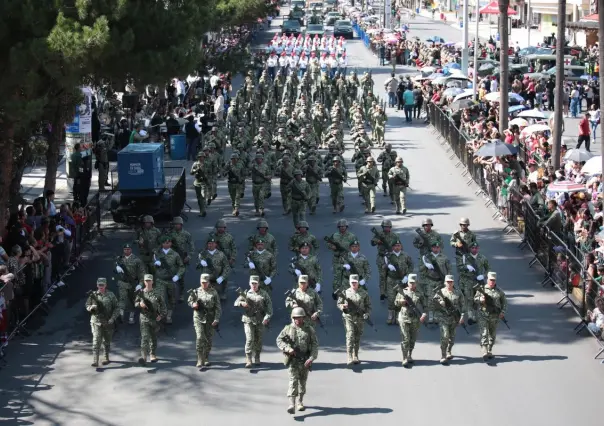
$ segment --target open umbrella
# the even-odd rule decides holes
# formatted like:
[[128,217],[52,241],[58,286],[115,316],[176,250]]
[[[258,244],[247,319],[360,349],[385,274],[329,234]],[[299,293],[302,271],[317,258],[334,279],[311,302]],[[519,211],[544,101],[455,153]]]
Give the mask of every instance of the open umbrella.
[[447,89],[443,92],[443,96],[447,97],[448,96],[454,97],[464,92],[464,89],[459,88],[455,87],[452,87]]
[[471,89],[464,89],[463,93],[459,94],[454,98],[453,102],[463,99],[473,98],[474,94],[474,90],[470,88]]
[[581,168],[581,173],[588,175],[597,175],[602,174],[602,160],[601,156],[594,156],[586,162],[582,169]]
[[445,66],[447,68],[461,70],[461,65],[457,63],[450,63]]
[[582,149],[569,149],[564,157],[564,159],[568,161],[581,162],[585,162],[592,158],[594,155],[591,153]]
[[518,117],[516,118],[515,118],[508,123],[511,125],[516,125],[520,127],[526,127],[529,125],[528,121],[523,118]]
[[517,115],[519,116],[517,117],[528,118],[541,119],[545,119],[546,117],[544,113],[536,109],[535,109],[523,111]]
[[427,42],[432,43],[445,43],[445,41],[443,38],[436,36],[434,36],[427,39]]
[[521,132],[521,136],[526,136],[533,133],[540,132],[551,131],[550,127],[548,125],[544,124],[534,124],[532,125],[527,127]]
[[474,155],[478,157],[498,157],[516,154],[517,152],[517,148],[510,144],[505,143],[500,140],[491,140],[490,142],[486,143],[477,150]]
[[[498,92],[490,92],[492,93],[488,93],[485,97],[485,100],[492,102],[499,102],[500,100],[500,93]],[[524,102],[524,98],[517,94],[512,92],[508,92],[508,98],[510,102],[514,101],[519,103]]]
[[552,193],[556,193],[567,192],[569,193],[582,191],[587,189],[584,184],[576,183],[572,181],[560,181],[549,184],[547,188],[547,192]]
[[449,105],[449,107],[453,112],[458,111],[464,109],[469,108],[475,105],[476,104],[473,100],[469,99],[463,99],[454,102]]

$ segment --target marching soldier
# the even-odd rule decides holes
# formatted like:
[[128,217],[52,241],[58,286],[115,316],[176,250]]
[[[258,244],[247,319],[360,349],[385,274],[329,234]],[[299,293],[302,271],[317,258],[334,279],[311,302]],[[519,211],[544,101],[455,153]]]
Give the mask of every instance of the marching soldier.
[[371,302],[368,292],[364,291],[360,291],[359,282],[359,275],[353,274],[349,278],[350,288],[340,291],[337,303],[337,307],[341,310],[346,332],[347,365],[356,364],[360,363],[358,355],[360,344],[360,340],[363,333],[365,320],[369,319],[371,312]]
[[385,126],[387,121],[387,117],[382,107],[378,105],[373,115],[374,124],[372,128],[373,129],[372,134],[373,137],[378,146],[384,146],[384,140]]
[[246,340],[244,349],[246,361],[245,368],[251,368],[252,364],[252,355],[254,360],[254,365],[260,365],[260,355],[263,346],[262,339],[265,328],[268,326],[273,314],[272,302],[270,296],[266,291],[259,288],[259,284],[260,280],[258,276],[254,275],[249,278],[250,289],[245,292],[241,292],[235,302],[234,306],[244,308],[244,312],[242,318]]
[[97,278],[97,291],[91,291],[86,302],[86,310],[92,315],[90,320],[93,339],[93,358],[92,367],[98,367],[101,345],[103,345],[104,355],[102,366],[110,363],[109,354],[114,327],[114,323],[119,314],[118,305],[118,301],[113,292],[107,290],[107,282],[106,278]]
[[153,288],[153,275],[147,273],[144,277],[144,289],[137,291],[135,301],[135,306],[141,309],[140,321],[141,343],[141,356],[138,361],[142,366],[146,365],[148,354],[151,362],[157,362],[156,352],[157,346],[157,334],[158,324],[166,315],[166,307],[162,292]]
[[426,302],[432,304],[429,307],[429,323],[433,323],[435,320],[433,312],[434,308],[432,301],[434,294],[441,286],[445,280],[445,276],[450,275],[452,271],[451,265],[449,260],[445,255],[441,253],[441,246],[437,241],[432,244],[431,254],[422,255],[420,269],[420,276],[422,280],[422,288]]
[[366,214],[375,212],[375,190],[376,186],[379,181],[379,172],[375,165],[374,157],[368,157],[366,160],[367,165],[360,168],[358,172],[357,176],[361,183],[362,194],[365,201],[365,212]]
[[294,167],[291,163],[291,159],[289,155],[284,155],[278,163],[276,170],[276,174],[280,179],[280,191],[282,199],[282,204],[284,212],[283,214],[286,215],[291,212],[291,189],[289,185],[294,177]]
[[100,191],[105,191],[105,186],[110,184],[108,181],[109,166],[108,151],[113,146],[108,146],[108,142],[104,140],[100,140],[95,144],[95,148],[94,152],[96,159],[98,171],[98,181]]
[[394,162],[392,160],[392,154],[396,155],[396,151],[392,151],[392,146],[389,142],[385,147],[384,151],[381,152],[377,158],[377,163],[380,163],[382,166],[381,172],[382,182],[383,196],[387,196],[389,192],[388,189],[390,189],[390,194],[392,198],[392,184],[390,180],[389,174],[389,170],[394,166]]
[[200,287],[189,290],[188,304],[194,310],[193,317],[193,323],[196,334],[197,368],[210,366],[209,358],[209,354],[211,350],[214,333],[219,323],[222,311],[219,296],[215,289],[210,286],[210,278],[209,274],[201,274],[200,279]]
[[[172,233],[172,249],[181,257],[185,270],[189,263],[190,259],[189,253],[190,254],[195,252],[194,243],[191,234],[187,231],[183,230],[183,225],[184,223],[182,217],[176,216],[172,221],[173,228]],[[184,271],[178,282],[179,298],[179,302],[184,302]]]
[[468,324],[473,325],[476,320],[476,315],[474,309],[474,286],[477,284],[484,284],[485,276],[490,269],[488,259],[481,253],[479,253],[479,248],[478,243],[474,242],[469,244],[469,248],[470,253],[457,258],[457,265],[458,273],[460,277],[459,281],[461,290],[465,297],[465,302],[468,313]]
[[269,197],[266,188],[266,183],[271,181],[270,167],[263,163],[263,155],[260,153],[256,153],[255,162],[252,166],[252,188],[254,201],[255,213],[256,216],[264,216],[264,200]]
[[233,237],[230,233],[226,231],[227,226],[225,221],[223,219],[219,219],[216,223],[214,231],[210,232],[209,237],[211,239],[215,239],[217,242],[217,246],[219,250],[223,253],[228,260],[231,267],[235,264],[236,259],[237,255],[237,249]]
[[288,247],[289,250],[297,254],[302,243],[308,243],[310,250],[309,255],[317,255],[319,248],[319,244],[317,239],[315,236],[308,232],[309,228],[309,224],[305,221],[300,221],[296,227],[297,231],[290,237]]
[[462,217],[459,224],[461,229],[452,234],[450,241],[450,245],[455,249],[456,258],[460,258],[464,255],[468,255],[470,251],[469,248],[470,244],[477,242],[475,234],[471,231],[469,229],[470,222],[468,218]]
[[[118,301],[119,312],[122,322],[124,321],[124,316],[126,305],[134,304],[134,289],[138,284],[143,282],[143,278],[145,273],[145,267],[140,259],[136,256],[132,254],[132,248],[130,244],[126,243],[123,247],[123,255],[117,258],[115,271],[118,275],[119,303]],[[134,324],[135,311],[131,311],[129,317],[129,324]]]
[[260,289],[272,291],[272,279],[276,276],[277,272],[276,257],[267,250],[265,250],[265,240],[260,238],[256,240],[255,250],[249,252],[247,258],[248,266],[250,270],[250,275],[258,275],[262,281]]
[[166,324],[172,324],[172,314],[175,304],[175,286],[182,278],[185,271],[185,267],[181,258],[176,251],[172,250],[172,238],[169,234],[162,237],[162,246],[154,255],[155,262],[154,263],[156,271],[156,283],[157,291],[163,296],[165,291],[167,299],[167,307]]
[[159,247],[159,241],[161,234],[160,230],[154,227],[154,220],[152,216],[148,215],[143,217],[143,227],[138,231],[135,242],[139,246],[140,257],[144,264],[147,273],[152,273],[154,270],[154,264],[153,254]]
[[194,183],[194,187],[200,213],[198,214],[201,218],[206,216],[206,207],[210,198],[210,191],[211,187],[210,176],[212,165],[211,167],[210,160],[206,159],[206,154],[204,151],[200,151],[197,155],[197,161],[193,164],[190,172],[195,178]]
[[245,176],[246,174],[242,162],[239,161],[239,154],[233,152],[230,157],[230,163],[226,166],[224,174],[227,176],[228,188],[229,195],[231,199],[233,211],[232,216],[239,216],[240,201],[243,195],[243,191],[245,180]]
[[297,280],[298,284],[297,288],[290,291],[285,301],[286,308],[291,309],[298,307],[303,308],[305,313],[305,323],[315,328],[323,311],[323,302],[318,292],[309,287],[310,280],[307,275],[300,275]]
[[217,239],[213,238],[209,238],[207,242],[207,249],[199,252],[198,257],[200,273],[209,275],[210,279],[211,287],[217,290],[221,300],[226,300],[226,290],[228,286],[228,278],[231,272],[230,264],[224,253],[217,249]]
[[311,195],[311,189],[309,184],[302,180],[302,171],[297,168],[294,172],[294,179],[289,184],[291,196],[291,202],[292,218],[295,226],[301,221],[305,221],[306,208]]
[[337,223],[338,231],[331,235],[331,239],[335,244],[328,242],[327,246],[333,253],[332,261],[333,277],[333,290],[332,297],[337,300],[336,292],[339,288],[342,274],[342,267],[348,254],[348,249],[353,241],[357,240],[357,236],[348,230],[348,223],[346,219],[340,219]]
[[437,307],[436,312],[440,329],[440,336],[441,356],[440,363],[446,365],[453,357],[452,350],[455,340],[456,329],[458,325],[464,324],[465,314],[466,309],[465,304],[464,297],[460,291],[454,288],[454,277],[451,275],[447,275],[444,282],[445,287],[436,292],[433,298]]
[[264,245],[265,249],[271,253],[276,259],[278,254],[278,250],[276,240],[274,236],[268,231],[269,227],[267,220],[260,220],[256,226],[257,232],[253,234],[248,237],[248,251],[253,250],[256,246],[256,242],[260,239],[264,240]]
[[480,342],[482,351],[483,359],[485,360],[493,358],[492,351],[496,337],[496,332],[498,324],[501,319],[505,319],[505,314],[507,310],[507,301],[505,293],[496,286],[497,273],[493,272],[488,272],[487,277],[488,280],[482,291],[477,291],[474,297],[474,301],[478,307],[478,322],[481,334]]
[[377,256],[376,261],[379,277],[380,300],[386,300],[386,266],[384,263],[384,257],[391,251],[395,242],[399,240],[398,236],[392,232],[392,221],[385,219],[381,224],[382,232],[376,232],[371,240],[371,246],[377,246]]
[[388,179],[390,183],[392,198],[396,205],[396,214],[405,214],[407,210],[406,207],[406,195],[410,182],[410,174],[408,169],[403,164],[403,160],[401,157],[397,157],[395,161],[395,166],[388,171]]
[[341,212],[345,209],[344,200],[343,184],[347,181],[347,173],[345,168],[340,161],[340,157],[336,155],[332,160],[333,166],[327,169],[325,176],[328,177],[329,182],[331,199],[333,208],[333,213]]
[[[285,326],[278,336],[276,342],[278,347],[285,355],[285,364],[288,368],[289,384],[287,395],[289,399],[288,413],[295,414],[296,407],[299,412],[305,410],[303,399],[306,392],[306,385],[309,372],[312,366],[313,361],[317,359],[319,347],[318,342],[314,328],[305,324],[305,320],[306,314],[303,308],[298,307],[293,309],[291,313],[292,323]],[[299,397],[297,407],[295,398]]]
[[[412,352],[416,343],[421,323],[424,323],[427,315],[422,311],[426,309],[426,302],[422,293],[417,290],[416,286],[417,278],[417,274],[409,274],[408,279],[407,286],[397,292],[395,302],[395,306],[399,308],[398,321],[401,332],[402,340],[401,346],[403,359],[402,364],[405,368],[408,364],[413,364]],[[421,304],[421,309],[417,306]]]
[[316,256],[310,255],[310,243],[304,242],[299,245],[299,255],[292,258],[290,266],[290,272],[295,275],[297,280],[303,275],[307,276],[310,287],[320,293],[321,289],[322,270],[319,261]]
[[310,192],[308,200],[308,205],[311,215],[314,215],[316,211],[316,207],[319,200],[319,186],[322,181],[323,172],[320,166],[317,165],[317,160],[315,156],[309,156],[307,160],[307,164],[303,170],[306,180],[310,188]]
[[419,258],[431,252],[431,248],[433,243],[437,242],[441,248],[443,246],[443,242],[442,238],[439,233],[433,230],[433,222],[431,218],[427,218],[422,221],[422,228],[417,228],[415,231],[417,234],[414,239],[413,244],[419,251]]
[[364,287],[369,280],[370,279],[371,271],[370,265],[368,260],[364,255],[360,253],[360,244],[356,239],[350,243],[348,254],[343,258],[342,273],[340,277],[339,287],[345,289],[347,283],[350,275],[357,275],[360,286]]
[[[397,239],[392,246],[392,252],[384,254],[383,261],[385,268],[385,284],[384,293],[388,301],[388,315],[387,324],[391,325],[396,323],[396,307],[395,302],[398,289],[408,283],[408,274],[412,273],[414,269],[413,261],[410,256],[402,251],[402,243]],[[382,293],[382,288],[379,289]]]

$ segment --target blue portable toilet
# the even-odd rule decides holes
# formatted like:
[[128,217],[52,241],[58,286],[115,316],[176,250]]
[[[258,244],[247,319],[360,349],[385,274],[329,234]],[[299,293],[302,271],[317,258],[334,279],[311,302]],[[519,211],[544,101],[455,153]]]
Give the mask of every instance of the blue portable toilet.
[[186,142],[185,135],[178,134],[176,135],[170,135],[170,158],[173,160],[181,160],[186,159]]
[[118,190],[125,191],[153,190],[164,188],[165,184],[164,175],[164,145],[160,143],[139,143],[128,145],[118,153]]

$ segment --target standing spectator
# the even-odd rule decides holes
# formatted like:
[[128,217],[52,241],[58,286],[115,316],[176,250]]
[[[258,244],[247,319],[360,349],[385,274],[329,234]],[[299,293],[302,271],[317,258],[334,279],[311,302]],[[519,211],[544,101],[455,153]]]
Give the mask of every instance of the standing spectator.
[[222,123],[224,118],[223,119],[224,113],[224,98],[222,94],[223,93],[218,92],[214,103],[214,110],[217,122],[218,123]]
[[386,65],[385,64],[385,62],[386,50],[384,42],[380,42],[380,44],[378,48],[379,56],[379,62],[380,66]]
[[389,107],[394,108],[396,103],[396,95],[397,85],[398,87],[397,81],[395,77],[395,72],[391,73],[391,77],[387,79],[384,85],[386,91],[388,95],[389,103]]
[[3,265],[5,265],[8,261],[8,256],[5,250],[2,245],[3,245],[3,240],[1,234],[0,237],[0,266]]
[[593,135],[594,143],[597,137],[597,135],[596,130],[599,124],[600,124],[601,112],[599,108],[596,104],[591,104],[590,115],[590,120],[589,118],[591,129],[591,134]]
[[414,93],[411,89],[407,88],[403,94],[404,106],[405,117],[407,122],[411,122],[412,120],[412,114],[415,103]]
[[421,88],[417,86],[413,89],[414,97],[414,106],[413,110],[414,112],[413,114],[414,118],[419,119],[421,114],[423,103],[423,94]]
[[579,134],[577,143],[576,148],[580,148],[584,141],[586,151],[590,152],[590,121],[589,123],[590,115],[588,111],[584,116],[579,123]]
[[197,148],[201,132],[201,127],[199,123],[194,121],[194,117],[191,115],[187,117],[188,122],[184,125],[184,131],[186,136],[187,156],[187,160],[195,161],[197,153]]
[[570,108],[571,116],[576,119],[580,112],[581,107],[580,102],[580,92],[575,84],[572,89],[570,93]]

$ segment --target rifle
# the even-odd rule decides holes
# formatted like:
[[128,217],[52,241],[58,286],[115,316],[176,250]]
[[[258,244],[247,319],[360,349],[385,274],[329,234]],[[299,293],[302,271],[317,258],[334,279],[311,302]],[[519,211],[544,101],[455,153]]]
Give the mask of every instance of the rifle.
[[[200,316],[205,317],[206,317],[206,321],[208,321],[206,314],[208,315],[211,313],[205,309],[204,306],[202,302],[197,295],[196,290],[198,289],[190,289],[188,292],[189,295],[193,295],[198,299],[193,303],[197,303],[197,310]],[[223,337],[220,332],[220,328],[219,325],[215,325],[217,326],[212,326],[220,338],[222,339]],[[204,314],[204,310],[205,310],[205,314]]]
[[306,170],[307,179],[309,174],[315,177],[318,182],[322,182],[322,179],[316,171],[309,167]]
[[240,184],[241,182],[239,176],[235,173],[233,171],[230,167],[227,173],[228,175],[228,183],[235,184]]
[[[364,316],[366,314],[359,307],[346,296],[346,290],[342,288],[339,292],[340,297],[342,297],[348,305],[349,307],[344,310],[343,312],[347,314],[350,312],[350,307],[354,306],[353,313],[355,312],[359,314]],[[369,317],[363,320],[377,332],[378,331],[374,324],[372,320]]]
[[372,176],[367,172],[363,173],[358,175],[358,179],[363,179],[362,182],[363,183],[366,185],[376,185],[377,183],[374,178],[373,176]]
[[[444,282],[445,274],[443,274],[437,261],[433,261],[435,262],[431,262],[432,266],[434,267],[434,271],[437,273],[438,277],[437,277],[440,282],[442,283]],[[422,256],[422,260],[425,261],[425,256],[426,255]]]
[[[254,264],[255,268],[253,269],[257,271],[259,276],[260,276],[261,281],[263,281],[265,280],[267,276],[262,270],[263,269],[258,268],[258,264],[257,266],[255,261]],[[244,268],[249,268],[249,263],[252,262],[251,259],[252,251],[248,252],[246,256],[247,262],[248,263],[244,264]]]
[[[420,319],[422,315],[422,313],[417,306],[411,297],[404,293],[404,289],[409,287],[408,286],[407,284],[404,284],[400,283],[402,284],[397,284],[398,292],[398,293],[402,295],[408,307],[411,311],[413,315]],[[427,329],[429,327],[428,326],[424,321],[423,324]]]
[[[302,307],[309,317],[313,315],[309,313],[311,311],[310,310],[306,304],[298,299],[296,296],[296,289],[293,289],[286,291],[285,296],[291,298],[295,301],[298,306]],[[317,316],[317,322],[322,329],[324,330],[326,334],[328,334],[320,317],[321,316]]]
[[153,305],[149,299],[147,299],[144,291],[142,287],[140,290],[135,290],[135,297],[138,295],[142,300],[144,303],[146,307],[145,308],[141,308],[141,310],[145,310],[149,311],[150,315],[154,320],[157,318],[157,314]]
[[[295,345],[293,339],[287,334],[283,337],[283,341],[293,348],[294,354],[292,355],[284,353],[286,359],[284,363],[285,366],[289,366],[293,359],[297,359],[304,364],[308,359],[310,355],[310,351],[303,353],[299,347],[299,346]],[[308,370],[312,372],[312,363]]]
[[342,256],[349,251],[348,250],[348,249],[344,247],[331,236],[325,236],[324,239],[327,243],[332,245],[335,246],[336,250],[336,255]]
[[106,314],[104,309],[98,298],[98,295],[96,294],[96,290],[89,290],[87,293],[88,297],[93,301],[96,306],[95,310],[98,317],[99,316],[105,318],[105,314]]
[[[236,290],[236,292],[239,296],[245,298],[245,303],[249,306],[245,309],[250,311],[250,316],[256,316],[259,312],[261,315],[262,311],[262,310],[255,301],[251,300],[247,297],[247,293],[242,289],[239,286]],[[268,322],[265,328],[270,329],[270,325]]]
[[[157,260],[159,260],[161,262],[161,266],[158,268],[163,268],[168,271],[168,272],[170,276],[170,280],[174,275],[178,275],[170,268],[166,268],[165,265],[167,265],[166,257],[160,254],[158,259],[156,252],[155,254],[154,252],[154,261]],[[180,276],[179,279],[180,281]]]
[[[461,318],[461,312],[453,305],[449,299],[444,296],[443,291],[442,287],[435,293],[441,297],[445,304],[444,310],[446,314],[454,318],[456,322],[459,322]],[[465,323],[461,324],[466,333],[470,334]]]
[[253,180],[254,176],[259,176],[266,182],[271,182],[271,178],[268,178],[257,170],[256,168],[252,167],[251,170]]
[[119,266],[123,271],[122,273],[118,273],[118,274],[123,275],[123,280],[128,283],[133,284],[133,282],[137,282],[135,281],[137,280],[132,278],[128,270],[125,266],[122,260],[124,256],[117,256],[116,259],[116,266]]
[[452,236],[456,239],[456,240],[462,243],[462,247],[455,247],[456,255],[457,256],[461,256],[469,253],[469,248],[466,242],[462,239],[459,231]]
[[388,243],[386,241],[379,233],[377,229],[374,226],[373,228],[372,226],[371,231],[374,235],[381,243],[382,241],[382,245],[387,253],[391,252],[392,250],[392,246]]
[[[501,309],[495,305],[493,298],[485,292],[482,284],[478,283],[472,288],[481,294],[485,299],[485,307],[488,314],[498,315],[501,313]],[[501,318],[501,319],[508,329],[510,329],[507,319],[505,317]]]
[[422,246],[429,250],[431,245],[429,240],[424,230],[420,228],[418,228],[414,231],[420,236],[421,240],[422,238],[423,244]]
[[[196,267],[197,271],[198,270],[206,268],[210,269],[212,272],[211,277],[211,281],[212,279],[215,271],[212,259],[208,257],[208,258],[201,256],[201,251],[199,256],[199,258],[198,256],[199,261]],[[203,260],[207,263],[207,267],[203,267],[200,262]]]
[[298,186],[298,182],[294,180],[291,186],[292,188],[292,195],[294,192],[297,196],[301,196],[303,200],[304,201],[308,201],[308,198],[305,192]]
[[[304,267],[300,265],[299,259],[297,257],[293,257],[295,258],[292,258],[293,263],[291,264],[295,270],[296,269],[297,269],[301,271],[303,276],[304,275],[309,275],[305,268]],[[316,283],[315,279],[309,277],[309,286],[313,287]]]
[[402,179],[399,175],[395,175],[392,180],[394,185],[402,185],[406,187],[408,186],[408,182],[407,181]]
[[334,178],[332,179],[337,179],[345,183],[350,186],[348,182],[345,180],[343,175],[338,172],[336,168],[332,167],[327,176],[330,177]]

